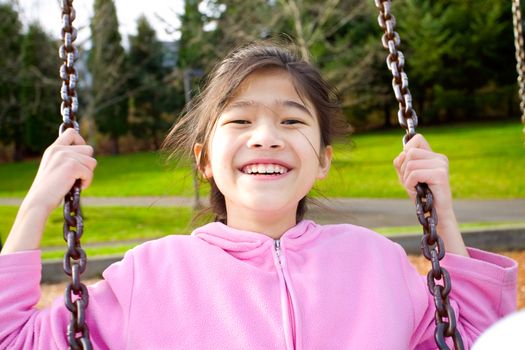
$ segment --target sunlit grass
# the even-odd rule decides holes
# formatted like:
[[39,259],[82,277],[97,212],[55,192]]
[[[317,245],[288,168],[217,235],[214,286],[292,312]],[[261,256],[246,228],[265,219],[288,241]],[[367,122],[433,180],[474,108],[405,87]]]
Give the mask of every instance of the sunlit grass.
[[[84,207],[83,212],[85,232],[90,232],[82,237],[82,244],[105,242],[118,242],[134,240],[144,240],[157,238],[172,234],[189,234],[199,223],[191,224],[193,213],[190,207],[173,207],[169,208],[161,207]],[[46,225],[41,245],[43,247],[64,246],[63,233],[63,223],[62,208],[57,208],[51,215]],[[11,206],[0,206],[0,236],[4,243],[16,216],[17,207]]]
[[[525,172],[525,148],[523,142],[522,125],[518,123],[499,123],[493,124],[455,125],[447,127],[420,128],[419,131],[426,137],[434,151],[445,154],[449,158],[451,187],[455,198],[525,198],[525,182],[522,177]],[[405,198],[405,193],[398,181],[392,162],[402,149],[401,139],[402,133],[398,130],[352,135],[352,144],[336,144],[333,167],[327,179],[318,184],[319,190],[327,196],[340,197]]]
[[[435,151],[446,154],[450,161],[450,175],[455,198],[525,198],[525,182],[522,177],[525,172],[525,149],[523,145],[522,125],[517,122],[482,123],[421,128],[418,130],[424,134]],[[405,194],[399,183],[391,162],[402,149],[401,140],[403,132],[400,128],[395,130],[370,132],[353,135],[350,139],[338,142],[334,145],[335,151],[333,166],[327,179],[318,183],[316,187],[323,195],[337,197],[405,198]],[[191,196],[193,192],[192,171],[187,161],[166,166],[163,157],[156,153],[136,153],[116,157],[108,156],[97,157],[98,164],[92,186],[82,194],[86,196],[163,196],[167,195],[184,196]],[[38,166],[37,160],[14,164],[0,164],[0,197],[23,197],[30,186]],[[207,186],[202,186],[203,195],[207,193]]]

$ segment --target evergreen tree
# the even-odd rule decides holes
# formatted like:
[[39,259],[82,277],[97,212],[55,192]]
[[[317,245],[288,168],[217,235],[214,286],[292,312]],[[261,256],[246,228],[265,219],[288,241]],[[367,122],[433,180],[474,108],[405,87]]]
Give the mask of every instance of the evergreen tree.
[[119,25],[113,0],[96,0],[94,4],[94,15],[91,23],[92,41],[92,47],[89,55],[88,64],[92,77],[92,97],[90,101],[94,106],[88,109],[92,111],[98,129],[101,133],[109,135],[112,143],[112,154],[119,154],[118,138],[128,132],[128,121],[127,70],[124,50],[121,44],[121,37],[118,29]]
[[184,13],[180,18],[181,24],[181,36],[180,40],[178,66],[182,69],[201,69],[207,66],[210,62],[209,55],[211,43],[208,41],[209,37],[204,30],[204,26],[206,22],[206,18],[199,10],[199,0],[185,0]]
[[23,156],[23,123],[20,113],[20,107],[18,99],[19,60],[21,36],[20,37],[21,25],[18,14],[11,4],[0,4],[0,51],[2,54],[0,56],[0,142],[6,145],[14,143],[14,152],[13,156],[14,160],[21,160]]
[[160,139],[169,126],[168,122],[161,117],[169,94],[172,90],[165,80],[169,72],[168,68],[163,66],[164,49],[161,42],[157,40],[155,31],[143,15],[137,20],[137,36],[130,36],[130,43],[129,62],[132,69],[130,84],[131,109],[130,114],[130,129],[135,137],[145,139],[151,139],[155,149],[159,149]]
[[[181,67],[203,57],[203,47],[212,47],[210,57],[221,57],[237,45],[267,37],[291,39],[305,55],[310,54],[310,60],[320,68],[324,77],[340,91],[345,112],[350,119],[364,126],[372,120],[383,120],[385,125],[396,119],[397,104],[391,89],[391,74],[385,66],[386,52],[380,42],[382,33],[377,23],[378,12],[372,1],[358,0],[341,1],[333,0],[322,2],[311,0],[207,0],[207,17],[199,13],[199,0],[188,0],[182,30]],[[511,115],[513,105],[517,106],[515,99],[515,80],[511,12],[500,0],[488,0],[481,2],[474,0],[455,1],[401,0],[393,2],[392,12],[397,18],[396,29],[402,38],[400,49],[406,56],[405,69],[410,79],[410,90],[414,99],[414,107],[423,122],[437,122],[455,118],[478,118],[488,114],[501,117]],[[214,29],[210,24],[217,24],[215,29],[208,32],[201,28]],[[188,45],[190,38],[197,41]]]
[[399,15],[398,25],[400,34],[406,49],[407,67],[415,103],[422,120],[438,121],[480,118],[492,108],[487,104],[490,98],[480,98],[482,90],[489,88],[495,95],[500,97],[496,107],[501,117],[506,115],[500,112],[507,109],[507,99],[501,97],[508,88],[504,85],[513,83],[514,70],[512,24],[510,11],[498,0],[489,0],[481,2],[470,0],[461,1],[445,0],[438,2],[423,0],[405,0],[394,9]]
[[42,30],[38,24],[31,24],[23,38],[21,51],[20,98],[21,115],[24,121],[24,142],[26,149],[36,154],[42,153],[53,141],[56,137],[58,128],[60,124],[60,106],[59,90],[60,86],[57,71],[60,63],[57,55],[58,45]]

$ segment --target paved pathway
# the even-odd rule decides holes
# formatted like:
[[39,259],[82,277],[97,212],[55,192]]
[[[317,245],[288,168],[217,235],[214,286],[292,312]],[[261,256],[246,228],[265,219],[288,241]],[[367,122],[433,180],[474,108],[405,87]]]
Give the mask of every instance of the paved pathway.
[[[414,204],[408,199],[372,199],[331,198],[318,200],[320,206],[311,205],[307,217],[315,220],[320,223],[351,223],[368,227],[408,226],[418,225]],[[511,200],[455,200],[454,205],[459,223],[477,222],[522,221],[525,225],[525,199],[513,199]],[[82,206],[137,206],[156,207],[179,206],[191,206],[193,202],[190,197],[82,197]],[[19,205],[22,200],[18,198],[0,198],[0,205]],[[205,205],[208,199],[203,199]]]

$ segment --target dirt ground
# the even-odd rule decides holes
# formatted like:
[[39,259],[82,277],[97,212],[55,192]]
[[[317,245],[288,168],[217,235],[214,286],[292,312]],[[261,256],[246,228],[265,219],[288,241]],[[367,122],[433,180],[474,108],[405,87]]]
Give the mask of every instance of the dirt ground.
[[[499,253],[516,260],[519,264],[518,277],[518,308],[525,308],[525,251],[519,251],[517,252],[501,252]],[[38,307],[42,308],[48,305],[58,296],[62,296],[64,292],[65,283],[59,284],[46,284],[42,285],[42,296],[40,301]],[[429,263],[423,256],[409,256],[410,260],[422,274],[426,274],[429,268]],[[96,279],[83,281],[87,285],[97,282]],[[454,285],[453,280],[452,282],[452,288]]]
[[[510,257],[518,262],[518,286],[517,301],[518,309],[525,308],[525,251],[514,251],[512,252],[500,252],[498,253]],[[422,256],[409,256],[410,261],[415,265],[419,272],[426,275],[430,267],[429,262]],[[454,288],[454,282],[452,279],[452,288]]]

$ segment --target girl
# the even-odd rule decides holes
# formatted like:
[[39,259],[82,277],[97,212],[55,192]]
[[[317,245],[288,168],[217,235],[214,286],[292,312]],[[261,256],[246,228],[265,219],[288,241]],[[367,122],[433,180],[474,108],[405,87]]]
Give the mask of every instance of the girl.
[[[233,52],[217,66],[197,104],[173,127],[165,143],[176,151],[185,149],[193,153],[201,173],[211,184],[211,205],[217,220],[195,230],[190,236],[170,236],[144,244],[129,251],[121,261],[109,267],[103,274],[104,280],[89,288],[90,299],[86,319],[96,349],[434,349],[434,306],[425,281],[410,265],[402,248],[370,230],[347,224],[322,226],[303,218],[306,209],[305,198],[316,180],[327,176],[332,158],[331,143],[341,111],[334,94],[313,67],[286,49],[270,44],[254,44]],[[60,299],[49,308],[38,312],[34,307],[39,298],[40,258],[39,243],[45,220],[78,177],[84,189],[90,184],[96,163],[92,156],[92,150],[74,130],[68,129],[46,151],[34,182],[22,205],[0,258],[0,349],[66,349],[65,330],[69,316]],[[451,301],[467,348],[491,323],[516,308],[516,263],[505,257],[465,247],[453,212],[446,157],[431,151],[424,138],[418,135],[411,140],[394,162],[400,181],[413,199],[417,182],[427,182],[434,193],[439,226],[448,253],[442,263],[451,273],[454,286]]]

